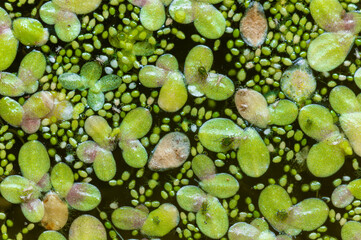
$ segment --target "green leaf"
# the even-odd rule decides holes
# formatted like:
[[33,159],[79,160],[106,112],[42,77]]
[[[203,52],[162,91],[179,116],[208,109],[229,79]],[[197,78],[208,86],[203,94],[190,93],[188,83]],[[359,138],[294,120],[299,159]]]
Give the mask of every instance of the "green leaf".
[[157,59],[156,64],[157,67],[164,69],[168,71],[178,71],[179,65],[177,60],[175,56],[171,54],[163,54]]
[[86,141],[79,144],[76,150],[77,157],[83,162],[86,163],[93,163],[97,155],[100,151],[104,151],[98,144],[93,141]]
[[186,80],[188,84],[199,84],[204,83],[207,77],[213,63],[213,54],[212,50],[208,47],[204,45],[197,45],[190,50],[186,58],[184,68],[184,73]]
[[54,105],[54,98],[52,94],[50,92],[46,91],[39,91],[29,97],[25,102],[23,106],[24,112],[26,117],[29,118],[35,118],[33,119],[39,118],[43,118],[49,114],[52,110]]
[[347,187],[349,191],[350,191],[355,198],[360,199],[361,199],[361,179],[356,179],[352,181],[351,181],[348,185]]
[[17,53],[18,45],[18,41],[11,30],[11,26],[12,24],[11,19],[7,12],[2,8],[0,6],[0,26],[1,30],[0,37],[0,58],[2,59],[0,62],[0,71],[2,71],[8,68],[12,64],[15,59]]
[[149,214],[141,229],[142,233],[148,236],[158,237],[162,237],[166,235],[167,234],[178,225],[179,221],[179,212],[177,208],[173,205],[168,203],[164,203],[158,208],[149,213]]
[[339,119],[341,126],[342,129],[346,135],[349,140],[352,147],[355,153],[359,156],[361,156],[361,112],[356,112],[352,113],[342,114]]
[[344,13],[344,10],[341,4],[338,0],[312,0],[310,4],[310,11],[312,16],[315,21],[319,26],[327,31],[331,31],[335,30],[335,25],[340,22],[342,17]]
[[32,200],[31,200],[21,204],[21,209],[24,216],[27,220],[33,223],[36,223],[41,221],[44,215],[44,206],[42,201],[38,199],[34,199]]
[[116,89],[121,85],[122,81],[121,77],[117,76],[119,75],[110,74],[112,75],[108,75],[104,76],[97,81],[96,83],[96,87],[97,87],[101,90],[99,91],[106,92],[111,91]]
[[37,20],[33,18],[27,18],[22,17],[15,19],[13,22],[13,32],[16,38],[23,44],[29,46],[39,46],[43,45],[47,42],[49,37],[49,33],[47,29],[43,27],[43,25]]
[[233,81],[226,76],[221,74],[219,74],[209,73],[207,79],[206,78],[206,83],[203,87],[203,90],[208,99],[212,99],[218,101],[222,101],[227,99],[233,95],[235,89]]
[[160,29],[164,23],[166,19],[165,9],[161,1],[157,0],[147,0],[145,4],[141,9],[140,16],[140,20],[142,24],[146,29],[151,31],[155,31]]
[[93,115],[93,116],[88,117],[85,122],[84,127],[86,133],[93,138],[94,141],[100,146],[106,149],[113,149],[114,145],[114,141],[111,137],[112,129],[104,118],[100,116]]
[[54,189],[62,198],[66,197],[66,196],[72,187],[74,182],[74,174],[72,170],[67,164],[60,162],[54,166],[51,172],[51,183]]
[[194,212],[198,212],[201,208],[203,203],[206,199],[206,195],[203,190],[202,190],[198,187],[191,185],[190,185],[182,187],[179,191],[178,189],[176,197],[178,203],[180,207],[186,211]]
[[48,239],[55,240],[66,240],[66,238],[60,233],[56,231],[45,231],[43,232],[39,235],[38,240],[50,240]]
[[333,205],[338,208],[344,208],[346,207],[353,202],[354,198],[354,197],[351,192],[348,188],[348,185],[344,184],[342,184],[334,189],[333,193],[332,191],[331,200]]
[[273,124],[281,126],[285,126],[291,124],[295,121],[296,121],[298,114],[298,108],[296,104],[295,103],[288,100],[283,99],[274,103],[268,107],[270,114],[270,124]]
[[25,200],[37,198],[40,194],[39,189],[37,189],[34,183],[23,177],[18,175],[12,175],[7,177],[1,182],[0,187],[1,196],[11,203],[16,204],[24,202]]
[[102,67],[98,61],[91,61],[93,62],[88,62],[84,64],[81,68],[80,73],[81,76],[86,79],[84,86],[86,88],[92,88],[95,84],[97,80],[101,77],[102,73]]
[[81,30],[81,24],[76,14],[66,11],[62,11],[60,15],[59,13],[55,23],[55,31],[59,39],[65,42],[70,42],[77,38]]
[[352,221],[348,221],[342,226],[341,230],[341,234],[342,240],[356,240],[359,238],[361,230],[361,224],[360,222]]
[[34,140],[26,143],[20,148],[19,155],[18,159],[21,172],[24,177],[36,183],[40,181],[44,175],[47,173],[50,168],[50,159],[47,151],[44,145],[40,141]]
[[206,155],[204,154],[199,154],[195,156],[192,161],[192,169],[195,175],[201,180],[209,178],[214,175],[216,174],[215,164],[214,164],[213,160]]
[[75,209],[81,211],[89,211],[97,207],[99,204],[101,200],[101,194],[97,187],[91,184],[82,182],[83,183],[75,183],[67,194],[66,199],[69,205]]
[[0,117],[2,118],[8,123],[13,126],[17,127],[21,125],[22,119],[24,112],[22,106],[16,101],[8,97],[4,97],[0,99]]
[[193,1],[189,0],[173,0],[170,6],[169,7],[169,13],[172,18],[173,19],[177,22],[179,23],[186,24],[193,22],[194,18],[194,13],[193,15],[194,10]]
[[231,175],[226,173],[221,173],[214,175],[204,179],[199,183],[200,186],[203,190],[212,195],[219,198],[228,198],[233,196],[238,192],[239,188],[239,184],[237,180]]
[[79,75],[74,73],[64,73],[59,76],[58,81],[61,83],[62,87],[68,90],[85,89],[86,81],[86,79]]
[[352,90],[345,86],[337,86],[331,90],[329,97],[329,101],[332,107],[337,113],[342,114],[347,113],[360,112],[361,110],[361,105],[358,101],[355,94]]
[[162,86],[166,80],[167,75],[165,70],[159,67],[158,67],[151,65],[145,65],[139,72],[139,80],[142,85],[148,88],[157,88]]
[[53,25],[56,23],[57,16],[59,15],[60,9],[60,8],[51,1],[45,3],[40,7],[39,12],[39,13],[41,20],[45,22],[46,24]]
[[87,103],[91,109],[92,108],[94,111],[98,111],[102,109],[104,105],[105,101],[105,97],[104,93],[100,91],[98,92],[96,92],[91,89],[88,92],[87,99]]
[[56,5],[64,9],[66,9],[77,14],[85,14],[89,13],[93,11],[99,7],[102,1],[103,0],[53,0],[52,2]]
[[122,152],[122,156],[125,162],[130,166],[134,168],[141,168],[145,166],[148,160],[148,154],[146,150],[139,140],[135,139],[136,140],[128,140],[120,141],[119,143],[119,147],[123,150]]
[[148,214],[141,210],[131,207],[124,206],[115,210],[114,210],[111,216],[112,224],[113,222],[114,226],[122,230],[132,230],[141,229],[141,228],[146,220]]
[[108,181],[115,177],[116,171],[116,163],[113,156],[112,152],[105,150],[103,151],[99,151],[96,155],[93,165],[93,168],[95,173],[99,180],[104,181]]
[[[25,86],[21,79],[19,78],[14,74],[9,73],[5,72],[0,72],[0,94],[5,96],[14,97],[21,96],[24,94],[25,90]],[[1,49],[1,44],[0,47]]]
[[260,232],[257,228],[245,222],[239,222],[237,223],[236,223],[229,228],[228,235],[228,239],[231,240],[251,240],[258,239]]
[[96,218],[90,215],[81,215],[81,216],[75,219],[72,223],[69,230],[69,235],[68,239],[71,240],[106,240],[107,238],[107,233],[102,223]]
[[139,107],[130,111],[125,117],[122,122],[120,126],[120,139],[123,140],[129,140],[142,138],[144,136],[148,133],[152,125],[152,117],[151,113],[147,109],[140,107]]

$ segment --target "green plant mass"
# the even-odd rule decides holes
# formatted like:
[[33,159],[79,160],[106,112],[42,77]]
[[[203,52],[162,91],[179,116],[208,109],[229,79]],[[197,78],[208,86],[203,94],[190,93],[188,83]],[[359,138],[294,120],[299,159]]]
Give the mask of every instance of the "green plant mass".
[[361,240],[361,53],[361,5],[360,0],[1,0],[0,8],[0,240],[115,240],[176,239],[267,240]]

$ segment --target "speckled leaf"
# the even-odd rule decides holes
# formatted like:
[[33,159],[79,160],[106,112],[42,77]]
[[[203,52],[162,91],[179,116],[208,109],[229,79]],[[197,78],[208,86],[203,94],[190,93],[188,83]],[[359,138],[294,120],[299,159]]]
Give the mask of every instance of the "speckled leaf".
[[163,54],[157,59],[156,64],[157,67],[170,71],[178,71],[179,65],[177,60],[175,56],[171,54]]
[[7,97],[3,97],[0,101],[0,117],[2,118],[8,123],[13,126],[20,126],[20,125],[22,121],[23,113],[23,109],[21,105],[16,101],[11,98]]
[[344,208],[351,204],[354,199],[354,197],[351,192],[348,188],[348,185],[344,184],[341,185],[334,189],[333,193],[332,191],[331,200],[333,205],[338,208]]
[[87,87],[92,88],[95,84],[97,80],[101,77],[102,73],[102,67],[99,62],[95,61],[91,61],[93,62],[88,62],[84,64],[81,68],[80,73],[80,75],[86,79],[84,86]]
[[134,168],[141,168],[145,166],[148,160],[148,154],[146,150],[139,140],[135,139],[131,140],[119,141],[119,147],[123,150],[122,153],[123,158],[126,163],[130,166]]
[[108,75],[106,75],[99,79],[100,80],[95,83],[96,87],[99,87],[100,91],[105,92],[111,91],[118,88],[122,82],[121,76],[120,78],[119,76],[112,74]]
[[258,239],[259,234],[260,236],[260,231],[255,227],[245,222],[240,222],[236,223],[229,228],[228,235],[229,240],[251,240]]
[[193,2],[195,19],[194,20],[194,25],[198,32],[203,36],[210,39],[215,39],[220,38],[224,34],[226,27],[226,23],[225,19],[220,11],[212,5],[207,3],[199,2]]
[[319,26],[327,31],[333,31],[336,24],[341,21],[342,15],[344,14],[344,10],[341,4],[338,0],[312,0],[310,4],[310,11],[312,16],[315,21]]
[[67,222],[68,220],[69,215],[68,204],[60,198],[57,193],[52,192],[48,192],[43,200],[45,211],[45,213],[43,218],[41,221],[42,226],[47,229],[50,230],[59,230],[63,228]]
[[76,14],[66,11],[61,11],[63,12],[59,13],[55,24],[55,31],[59,39],[65,42],[70,42],[74,40],[79,35],[81,28],[81,24]]
[[17,53],[18,45],[18,41],[11,30],[11,19],[7,12],[2,8],[0,6],[0,28],[2,29],[0,35],[0,56],[2,60],[1,62],[0,60],[0,71],[2,71],[6,69],[12,64],[15,59]]
[[58,120],[68,120],[72,119],[74,109],[72,103],[69,101],[65,99],[65,100],[60,101],[57,99],[55,99],[54,104],[54,106],[52,110],[47,116],[47,118],[55,117]]
[[133,54],[137,56],[150,56],[154,54],[155,49],[155,45],[153,45],[148,42],[143,41],[141,42],[136,42],[133,46]]
[[95,173],[99,180],[104,181],[108,181],[112,179],[115,176],[116,172],[116,163],[114,159],[113,155],[111,151],[103,150],[105,151],[99,151],[96,155],[93,165],[93,168]]
[[342,114],[339,119],[342,129],[346,135],[349,140],[352,147],[354,151],[357,155],[361,156],[361,112],[353,112],[355,113],[350,113]]
[[0,72],[0,94],[5,96],[14,97],[20,96],[24,94],[25,90],[25,86],[23,82],[14,74],[9,73],[5,72]]
[[167,75],[165,70],[159,67],[158,67],[151,65],[145,65],[139,72],[139,80],[143,86],[150,88],[156,88],[160,87],[164,84]]
[[56,21],[58,12],[59,12],[60,8],[51,1],[45,3],[40,7],[39,12],[39,14],[42,21],[43,21],[47,24],[53,25]]
[[252,128],[247,128],[242,135],[240,140],[239,147],[237,154],[237,159],[240,166],[243,172],[247,175],[251,177],[259,177],[263,175],[268,169],[270,162],[270,156],[269,151],[262,139],[256,130]]
[[21,204],[21,209],[24,216],[27,220],[33,223],[35,223],[40,222],[44,215],[44,207],[43,202],[39,199],[34,199],[27,202]]
[[99,151],[104,151],[98,144],[93,141],[86,141],[79,144],[76,150],[77,157],[82,161],[85,163],[93,163]]
[[29,93],[35,92],[34,91],[32,86],[37,83],[35,82],[42,77],[45,71],[46,65],[46,61],[45,57],[42,52],[36,51],[34,50],[26,55],[21,61],[18,73],[18,77],[23,81],[26,88],[25,90],[28,94]]
[[39,119],[35,119],[23,117],[23,120],[21,124],[21,127],[23,131],[29,134],[33,134],[33,133],[37,132],[40,127],[41,124],[41,120]]
[[16,38],[23,44],[29,46],[39,46],[43,45],[47,42],[49,37],[49,33],[47,29],[43,27],[43,25],[37,20],[33,18],[27,18],[22,17],[15,19],[13,22],[13,32]]
[[308,154],[307,159],[307,166],[309,170],[314,176],[319,177],[328,177],[334,174],[343,166],[345,159],[344,153],[341,148],[336,145],[329,145],[327,142],[323,141],[312,146]]
[[186,102],[188,98],[188,94],[187,89],[184,82],[184,77],[182,73],[180,72],[172,72],[168,74],[167,79],[163,85],[161,89],[159,94],[158,101],[159,107],[163,110],[167,112],[175,112],[179,110],[183,107]]
[[215,164],[214,164],[213,160],[206,155],[204,154],[199,154],[193,158],[192,163],[192,169],[195,175],[201,180],[209,178],[216,174]]
[[347,185],[349,186],[347,186],[349,190],[355,198],[360,199],[361,199],[361,179],[356,179],[352,181]]
[[68,193],[70,189],[71,189],[74,182],[74,174],[72,170],[67,164],[60,162],[54,166],[51,172],[51,183],[54,189],[59,195],[60,197],[64,198]]
[[60,233],[56,231],[45,231],[43,232],[39,235],[38,240],[50,240],[48,239],[55,240],[66,240],[66,238]]
[[236,92],[235,97],[235,103],[238,111],[241,116],[252,124],[256,126],[261,128],[265,128],[268,124],[270,120],[270,115],[269,110],[267,106],[267,102],[264,96],[260,93],[254,90],[245,88],[246,89],[240,89]]
[[310,98],[316,89],[316,85],[317,85],[315,77],[314,77],[311,69],[305,59],[301,58],[285,71],[282,76],[280,83],[281,85],[281,89],[286,96],[290,99],[297,102],[301,103]]
[[184,68],[184,73],[186,80],[188,84],[199,84],[204,83],[207,77],[213,63],[213,54],[212,50],[208,47],[204,45],[197,45],[190,50],[186,58]]
[[221,173],[214,175],[202,180],[199,184],[202,189],[208,193],[216,197],[221,198],[228,198],[233,196],[238,192],[239,188],[239,184],[237,180],[231,175],[226,173]]
[[276,238],[276,240],[292,240],[292,238],[290,236],[286,235],[278,235]]
[[217,198],[207,194],[206,202],[203,204],[207,204],[206,209],[197,212],[196,217],[196,222],[201,232],[208,237],[214,239],[219,239],[223,237],[227,233],[229,225],[228,217],[227,212]]
[[206,199],[206,195],[203,190],[202,190],[198,187],[191,185],[190,185],[182,187],[179,191],[178,189],[176,197],[178,203],[180,207],[186,211],[194,212],[198,212],[201,208],[203,203]]
[[263,218],[255,218],[250,224],[255,227],[260,231],[262,232],[263,231],[269,230],[269,226],[266,220],[262,217]]
[[58,81],[61,83],[62,87],[68,90],[70,90],[83,89],[86,83],[86,79],[79,75],[74,73],[64,73],[59,76]]
[[126,115],[126,116],[123,120],[120,126],[120,139],[124,140],[131,139],[138,139],[142,137],[148,133],[152,125],[152,117],[151,113],[147,109],[140,107],[137,108],[132,110]]
[[333,121],[333,117],[328,109],[320,105],[314,104],[310,104],[302,108],[299,113],[298,120],[300,126],[303,132],[309,136],[319,141],[321,141],[327,137],[332,133],[338,130],[337,126],[334,125]]
[[41,190],[41,192],[46,192],[50,191],[52,187],[50,178],[50,174],[49,173],[45,173],[47,174],[44,174],[41,180],[36,184]]
[[361,223],[360,222],[352,221],[348,221],[342,226],[341,230],[341,234],[342,240],[359,240],[360,238],[361,227]]
[[18,175],[12,175],[7,177],[1,182],[0,187],[1,196],[11,203],[16,204],[24,202],[24,200],[30,200],[27,198],[34,199],[38,197],[39,197],[40,193],[39,189],[36,187],[34,183],[23,177]]
[[54,104],[54,98],[52,94],[50,92],[46,91],[41,91],[31,95],[31,97],[26,100],[23,106],[23,109],[25,114],[27,118],[42,118],[46,116],[52,111]]
[[343,32],[332,33],[328,32],[323,34],[319,36],[315,39],[311,41],[308,49],[307,54],[308,61],[312,69],[321,72],[331,71],[343,63],[349,52],[354,42],[355,36],[348,32],[345,31]]
[[70,227],[68,240],[107,240],[107,233],[102,223],[96,218],[90,215],[82,215],[74,220]]
[[193,1],[189,0],[173,0],[170,6],[169,7],[169,13],[172,18],[177,22],[179,23],[186,24],[193,22],[194,18],[193,12],[194,10],[193,5]]
[[24,177],[36,183],[40,181],[43,176],[47,173],[50,168],[50,159],[47,151],[44,145],[40,141],[35,140],[24,143],[20,149],[18,159],[21,172]]
[[356,112],[360,112],[361,110],[361,105],[358,101],[355,94],[352,90],[345,86],[337,86],[331,90],[329,97],[329,100],[332,107],[336,112],[340,114]]
[[361,89],[361,68],[358,68],[354,74],[354,81],[359,89]]
[[233,148],[239,146],[234,142],[243,134],[243,130],[232,121],[228,119],[222,118],[216,118],[207,121],[200,127],[198,135],[199,139],[203,146],[212,151],[217,152],[225,152]]
[[253,1],[247,9],[243,17],[240,22],[240,29],[242,38],[246,43],[252,47],[258,47],[262,45],[266,38],[268,29],[268,23],[266,18],[264,12],[262,5],[258,2]]
[[141,210],[131,207],[124,206],[115,210],[114,210],[111,216],[112,224],[113,222],[114,226],[122,230],[133,230],[140,229],[143,225],[146,220],[148,214]]
[[222,101],[227,99],[233,95],[235,87],[233,81],[226,76],[221,74],[219,74],[209,73],[207,78],[206,80],[206,84],[204,85],[203,90],[206,96],[211,99],[218,101]]
[[105,101],[105,96],[103,92],[99,91],[98,92],[92,91],[92,89],[91,88],[88,92],[87,99],[87,103],[94,111],[98,111],[102,109],[104,105]]
[[83,183],[75,183],[67,194],[66,199],[69,205],[75,209],[81,211],[89,211],[93,209],[98,206],[101,200],[101,194],[97,187],[91,184],[82,182]]
[[289,124],[291,124],[297,119],[298,113],[298,109],[297,105],[293,102],[286,100],[282,99],[274,103],[268,107],[270,114],[270,124],[273,124],[281,126],[285,126]]
[[161,1],[155,0],[147,0],[145,4],[141,9],[140,16],[140,20],[143,26],[147,29],[151,31],[155,31],[161,28],[164,23],[166,18],[165,9]]
[[85,122],[84,127],[86,133],[93,138],[94,141],[102,147],[106,149],[112,149],[114,144],[115,143],[111,144],[113,142],[110,136],[112,131],[112,130],[108,123],[103,117],[94,115],[89,117],[88,117]]
[[52,2],[57,5],[68,10],[77,14],[86,14],[91,12],[98,8],[102,1],[103,0],[53,0]]
[[287,220],[291,226],[301,229],[305,231],[311,231],[316,229],[326,222],[328,217],[329,209],[326,203],[320,199],[316,198],[308,198],[291,207],[288,212],[288,216]]
[[12,21],[10,16],[9,15],[6,11],[6,10],[0,7],[0,26],[2,26],[4,28],[11,28]]

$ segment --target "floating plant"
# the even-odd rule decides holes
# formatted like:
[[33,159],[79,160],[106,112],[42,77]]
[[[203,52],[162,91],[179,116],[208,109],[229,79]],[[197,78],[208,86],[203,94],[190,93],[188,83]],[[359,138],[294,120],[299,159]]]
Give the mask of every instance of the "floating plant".
[[0,6],[0,27],[1,31],[0,36],[0,55],[2,60],[0,64],[0,71],[6,70],[13,62],[14,61],[17,54],[18,45],[18,41],[14,35],[11,29],[12,21],[10,17],[6,11],[2,8]]

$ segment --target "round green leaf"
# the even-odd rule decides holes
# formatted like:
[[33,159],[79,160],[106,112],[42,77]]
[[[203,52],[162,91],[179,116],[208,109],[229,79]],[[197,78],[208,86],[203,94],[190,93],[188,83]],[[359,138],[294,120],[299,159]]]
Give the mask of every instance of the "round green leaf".
[[67,194],[66,199],[69,205],[75,209],[81,211],[89,211],[97,207],[99,204],[101,200],[101,194],[97,187],[91,184],[81,182],[83,183],[75,183]]
[[296,104],[295,103],[288,100],[283,99],[274,103],[268,107],[270,114],[270,124],[273,124],[281,126],[285,126],[291,124],[297,119],[298,113],[298,108]]
[[104,105],[105,101],[105,97],[104,93],[99,91],[97,92],[96,92],[91,89],[88,92],[87,98],[87,102],[90,108],[91,107],[94,111],[98,111],[102,109]]
[[81,30],[81,24],[76,14],[66,11],[61,11],[63,12],[59,13],[55,23],[55,31],[59,39],[65,42],[70,42],[74,40],[79,34]]
[[12,175],[7,177],[1,182],[0,187],[1,196],[11,203],[16,204],[23,202],[28,199],[37,198],[38,194],[38,189],[36,189],[35,184],[31,182],[27,179],[21,176],[17,175]]
[[218,101],[222,101],[227,99],[233,95],[235,87],[233,81],[226,76],[221,74],[219,74],[209,73],[207,79],[206,78],[206,83],[202,88],[206,96],[210,99],[212,99]]
[[81,216],[75,219],[70,226],[69,235],[68,239],[71,240],[107,240],[107,233],[102,223],[96,218],[90,215],[81,215]]
[[328,31],[333,31],[335,27],[336,24],[341,21],[341,19],[344,13],[344,10],[341,4],[338,0],[312,0],[310,4],[310,11],[313,18],[318,25],[322,28]]
[[350,191],[355,198],[360,199],[361,199],[361,179],[356,179],[352,181],[351,181],[348,185],[347,187],[349,191]]
[[164,83],[166,79],[166,71],[163,69],[162,68],[151,65],[145,65],[139,72],[139,80],[143,86],[150,88],[156,88],[161,87]]
[[4,97],[0,99],[0,116],[8,123],[13,126],[20,126],[22,121],[23,113],[23,109],[21,105],[16,101],[8,97]]
[[120,141],[119,143],[119,147],[123,150],[122,152],[122,156],[125,162],[130,166],[134,168],[141,168],[145,166],[148,160],[148,154],[146,150],[140,141],[136,139],[132,140],[128,140]]
[[164,23],[166,19],[165,9],[162,2],[158,0],[147,0],[145,4],[141,9],[140,16],[140,20],[143,26],[147,29],[151,31],[155,31],[161,28]]
[[140,229],[143,225],[147,218],[148,214],[141,210],[132,207],[128,207],[126,206],[114,210],[111,216],[112,223],[118,228],[122,230],[133,230]]
[[51,172],[51,183],[54,189],[60,196],[64,198],[68,193],[70,189],[71,189],[74,182],[74,174],[70,167],[66,164],[61,162],[54,166]]
[[213,54],[212,50],[208,47],[204,45],[197,45],[190,50],[185,60],[184,70],[184,74],[187,82],[189,84],[200,84],[204,83],[207,77],[213,63]]
[[43,118],[49,114],[52,110],[54,106],[54,98],[52,94],[50,92],[46,91],[41,91],[39,92],[34,93],[36,94],[31,95],[31,97],[26,100],[23,106],[24,112],[26,117],[29,118],[35,118],[33,119],[39,118]]
[[101,181],[108,181],[112,179],[115,176],[116,172],[116,163],[113,156],[112,152],[105,150],[103,151],[99,151],[95,158],[93,165],[93,168],[96,175]]
[[237,180],[231,175],[226,173],[221,173],[214,175],[204,179],[199,183],[200,186],[203,190],[212,195],[219,198],[228,198],[233,196],[238,192],[239,188],[239,184]]
[[0,72],[0,94],[5,96],[14,97],[20,96],[24,94],[25,90],[25,86],[21,79],[19,78],[14,74],[9,73],[5,72]]
[[157,59],[156,64],[157,67],[164,69],[168,71],[178,71],[179,65],[177,60],[175,56],[171,54],[163,54]]
[[99,79],[100,80],[96,82],[95,86],[101,90],[99,91],[106,92],[111,91],[118,88],[122,82],[122,78],[117,75],[111,74],[109,75],[103,76],[103,77]]
[[120,126],[120,139],[123,140],[129,140],[142,138],[144,136],[148,133],[152,125],[152,117],[151,113],[147,109],[140,107],[137,108],[132,110],[126,115],[126,116],[123,120]]
[[360,236],[361,228],[361,224],[360,222],[352,221],[348,221],[342,226],[341,230],[341,234],[342,240],[358,240]]
[[340,114],[356,112],[360,112],[361,110],[361,105],[358,101],[355,94],[352,90],[345,86],[337,86],[331,90],[329,97],[329,101],[332,107],[336,112]]
[[183,187],[177,191],[176,199],[180,207],[186,211],[194,212],[198,212],[201,208],[203,204],[206,199],[206,195],[203,190],[202,190],[198,187],[192,185],[188,185]]
[[60,233],[56,231],[45,231],[43,232],[39,235],[39,236],[38,240],[47,240],[51,239],[52,240],[66,240],[66,238]]
[[87,118],[84,125],[84,128],[87,134],[92,137],[94,141],[102,147],[106,149],[112,149],[114,146],[114,142],[111,137],[112,130],[108,123],[103,117],[94,115]]
[[43,25],[37,20],[33,18],[27,18],[22,17],[15,19],[13,22],[13,32],[16,38],[23,44],[29,46],[39,46],[43,45],[47,42],[49,37],[49,33],[47,29],[43,27]]
[[40,7],[39,12],[39,14],[42,21],[43,21],[47,24],[54,25],[56,21],[60,8],[56,5],[51,1],[50,1],[45,3]]
[[346,135],[349,140],[352,147],[355,153],[359,156],[361,156],[361,137],[360,139],[361,133],[361,112],[353,112],[355,113],[350,113],[342,114],[339,119],[342,129]]
[[2,71],[8,68],[12,64],[15,59],[17,53],[18,45],[18,41],[11,30],[11,19],[7,12],[2,8],[0,6],[0,26],[1,30],[0,37],[0,56],[2,60],[1,59],[0,66],[0,71]]
[[93,11],[99,7],[102,1],[103,0],[53,0],[52,2],[58,6],[62,8],[66,9],[77,14],[85,14],[89,13]]
[[91,61],[93,62],[88,62],[84,64],[81,68],[80,73],[81,76],[86,79],[86,82],[84,87],[87,87],[92,88],[95,84],[97,80],[101,77],[102,73],[102,67],[98,61]]
[[193,11],[194,13],[193,1],[189,0],[173,0],[170,6],[169,7],[169,13],[172,18],[173,19],[177,22],[179,23],[186,24],[193,22],[194,18],[194,16]]
[[207,155],[203,154],[199,154],[195,156],[192,161],[192,169],[194,173],[198,178],[202,180],[210,177],[213,175],[217,174],[216,173],[215,165],[212,159],[210,159]]
[[86,83],[86,79],[85,79],[77,74],[73,73],[64,73],[59,76],[58,81],[61,83],[62,87],[68,90],[70,90],[83,89]]
[[344,184],[343,184],[339,186],[332,192],[331,199],[333,205],[338,208],[344,208],[351,204],[354,199],[354,197],[351,192],[348,188],[348,185]]
[[24,216],[27,220],[33,223],[36,223],[41,221],[44,215],[44,207],[43,202],[39,199],[34,199],[32,200],[31,200],[21,204],[21,209]]
[[229,240],[251,240],[258,239],[260,232],[257,228],[247,223],[243,222],[239,222],[237,223],[236,223],[229,228],[228,235]]

